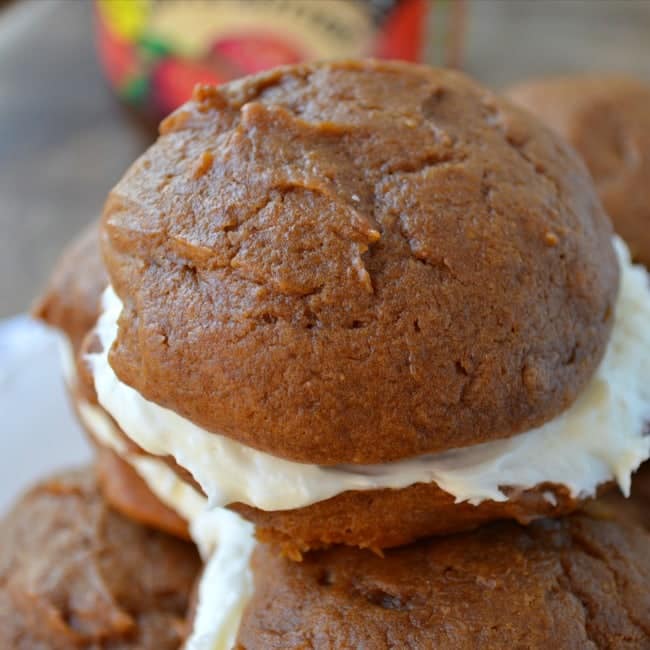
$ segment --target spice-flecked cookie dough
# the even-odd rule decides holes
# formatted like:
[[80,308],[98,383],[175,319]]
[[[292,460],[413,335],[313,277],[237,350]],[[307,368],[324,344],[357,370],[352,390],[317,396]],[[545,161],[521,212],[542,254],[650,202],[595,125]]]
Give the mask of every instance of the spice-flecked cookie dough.
[[[648,355],[650,303],[645,272],[631,265],[623,244],[612,247],[612,232],[585,169],[569,147],[533,119],[459,74],[400,64],[351,62],[286,68],[218,88],[198,88],[192,101],[163,123],[161,140],[133,166],[107,201],[100,234],[112,284],[103,295],[101,317],[86,346],[79,382],[100,396],[92,421],[127,465],[103,474],[107,494],[124,511],[151,523],[158,517],[128,488],[129,465],[162,497],[169,467],[201,497],[233,508],[257,524],[259,538],[281,544],[289,556],[336,543],[382,549],[431,535],[469,529],[492,519],[514,518],[522,522],[567,513],[615,479],[625,488],[629,475],[650,452],[641,430],[650,414],[650,396],[639,378]],[[369,226],[374,242],[357,243],[357,229]],[[309,453],[310,462],[297,462],[294,445]],[[382,420],[371,442],[368,427],[374,417]],[[528,395],[525,415],[515,394]]]
[[594,179],[602,201],[620,235],[627,241],[634,258],[650,268],[650,202],[647,197],[650,183],[650,83],[620,75],[604,74],[592,74],[584,76],[571,76],[533,80],[518,85],[507,91],[510,98],[534,113],[569,141],[583,157]]
[[0,531],[0,646],[5,650],[33,650],[37,648],[52,650],[92,649],[121,650],[177,650],[185,638],[185,623],[192,586],[200,568],[199,556],[192,545],[132,522],[110,509],[99,493],[91,469],[61,475],[43,482],[28,492],[4,519]]
[[[383,558],[364,551],[342,547],[307,554],[301,563],[290,562],[276,555],[271,548],[259,544],[252,559],[255,591],[244,612],[239,631],[237,650],[299,649],[303,650],[372,648],[376,650],[399,648],[438,649],[512,648],[572,650],[594,648],[650,648],[650,529],[639,526],[630,509],[619,510],[621,499],[596,503],[595,513],[579,513],[560,520],[540,520],[524,528],[512,523],[495,523],[470,533],[434,539],[387,552]],[[638,505],[637,515],[648,508],[648,500]]]

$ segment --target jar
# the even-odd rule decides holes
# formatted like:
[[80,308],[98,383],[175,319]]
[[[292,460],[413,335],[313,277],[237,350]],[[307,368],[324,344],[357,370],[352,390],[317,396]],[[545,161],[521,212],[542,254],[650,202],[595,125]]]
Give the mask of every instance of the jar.
[[156,121],[188,99],[196,83],[219,83],[279,65],[303,61],[369,56],[418,62],[425,60],[436,65],[459,65],[463,23],[463,0],[191,0],[95,0],[96,41],[100,62],[111,87],[123,101]]

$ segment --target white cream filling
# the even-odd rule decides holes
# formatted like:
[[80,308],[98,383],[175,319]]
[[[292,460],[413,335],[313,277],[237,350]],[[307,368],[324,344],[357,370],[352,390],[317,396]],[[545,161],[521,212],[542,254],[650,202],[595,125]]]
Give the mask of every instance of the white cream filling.
[[250,560],[255,544],[252,525],[231,511],[221,508],[206,510],[196,519],[191,522],[191,531],[194,539],[203,539],[206,535],[212,536],[211,531],[216,531],[216,547],[207,560],[199,586],[198,602],[192,631],[186,643],[185,650],[230,650],[234,647],[243,612],[254,591],[253,577],[250,565]]
[[[163,462],[155,458],[130,452],[115,424],[103,409],[77,396],[75,400],[77,411],[82,422],[98,443],[114,451],[134,469],[157,498],[189,523],[191,535],[205,563],[198,589],[197,607],[192,629],[184,650],[231,650],[235,643],[243,611],[253,592],[253,578],[250,566],[250,559],[255,545],[254,526],[235,513],[221,508],[207,509],[207,499],[192,486],[179,478],[177,474]],[[60,361],[65,381],[72,391],[78,381],[73,347],[65,336],[58,339]]]
[[96,328],[104,351],[90,357],[99,401],[129,437],[153,455],[171,455],[195,477],[214,507],[240,501],[268,511],[303,507],[347,491],[406,487],[413,484],[434,482],[458,501],[476,504],[488,499],[499,501],[508,500],[501,487],[531,488],[545,482],[565,485],[576,498],[594,495],[599,485],[615,478],[624,492],[629,492],[631,474],[650,454],[650,437],[643,437],[644,423],[650,420],[650,326],[650,296],[647,272],[641,267],[632,265],[625,245],[618,239],[614,240],[621,268],[621,284],[612,335],[604,358],[592,380],[570,408],[542,426],[511,438],[385,464],[364,466],[350,465],[326,467],[281,459],[203,429],[170,410],[149,401],[117,378],[108,361],[108,352],[117,335],[117,321],[123,306],[110,286],[103,296],[104,310]]
[[129,452],[114,424],[102,409],[82,400],[77,400],[77,408],[83,422],[101,444],[111,449],[132,466],[161,501],[189,522],[191,534],[206,564],[198,588],[198,602],[192,631],[186,645],[186,650],[230,650],[234,645],[243,611],[253,592],[253,578],[249,563],[255,543],[253,525],[234,513],[222,508],[207,509],[207,499],[190,485],[180,479],[174,471],[158,459]]

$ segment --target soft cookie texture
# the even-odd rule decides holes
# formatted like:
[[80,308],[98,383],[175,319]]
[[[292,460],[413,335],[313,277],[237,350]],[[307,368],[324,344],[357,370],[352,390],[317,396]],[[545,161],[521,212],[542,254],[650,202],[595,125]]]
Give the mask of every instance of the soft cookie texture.
[[460,74],[405,64],[366,61],[291,66],[222,86],[197,88],[191,101],[162,123],[160,140],[133,165],[107,198],[101,229],[102,247],[111,281],[124,306],[109,360],[118,377],[145,397],[208,429],[278,456],[312,464],[376,463],[508,437],[546,422],[570,405],[594,372],[608,341],[619,273],[611,241],[612,231],[582,164],[563,141],[528,115]]
[[647,196],[650,183],[650,83],[622,76],[602,74],[598,75],[563,77],[534,80],[511,88],[508,92],[511,99],[534,113],[569,141],[583,157],[594,179],[602,201],[614,224],[615,228],[627,242],[634,258],[650,268],[650,201]]
[[91,470],[70,473],[45,481],[26,494],[4,520],[0,529],[0,646],[5,650],[73,650],[174,650],[180,647],[185,635],[185,622],[192,586],[200,567],[198,555],[193,546],[131,522],[110,509],[98,493]]
[[529,650],[586,650],[596,648],[637,649],[650,647],[650,531],[637,524],[629,509],[619,510],[620,500],[600,503],[597,513],[573,515],[561,520],[541,520],[525,528],[512,523],[491,524],[474,532],[431,540],[387,552],[384,558],[362,551],[342,547],[306,555],[302,563],[289,562],[275,555],[270,547],[259,545],[253,558],[255,592],[244,613],[238,637],[237,650],[310,650],[371,648],[377,650],[403,648],[459,650],[481,648],[525,648]]

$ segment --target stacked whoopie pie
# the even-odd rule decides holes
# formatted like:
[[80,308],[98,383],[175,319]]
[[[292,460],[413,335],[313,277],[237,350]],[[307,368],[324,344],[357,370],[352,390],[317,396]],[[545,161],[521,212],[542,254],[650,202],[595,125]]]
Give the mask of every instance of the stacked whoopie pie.
[[286,67],[216,88],[199,87],[190,101],[162,123],[160,138],[129,170],[108,197],[101,224],[65,256],[36,312],[66,334],[71,344],[68,380],[79,415],[98,446],[97,476],[105,500],[131,519],[195,541],[206,562],[188,618],[187,648],[538,648],[647,647],[650,643],[650,558],[645,475],[630,506],[620,496],[589,503],[581,514],[569,514],[616,483],[628,496],[632,474],[650,454],[650,383],[650,297],[647,272],[631,263],[627,247],[614,234],[587,172],[571,148],[533,117],[460,74],[405,64],[365,61]]

